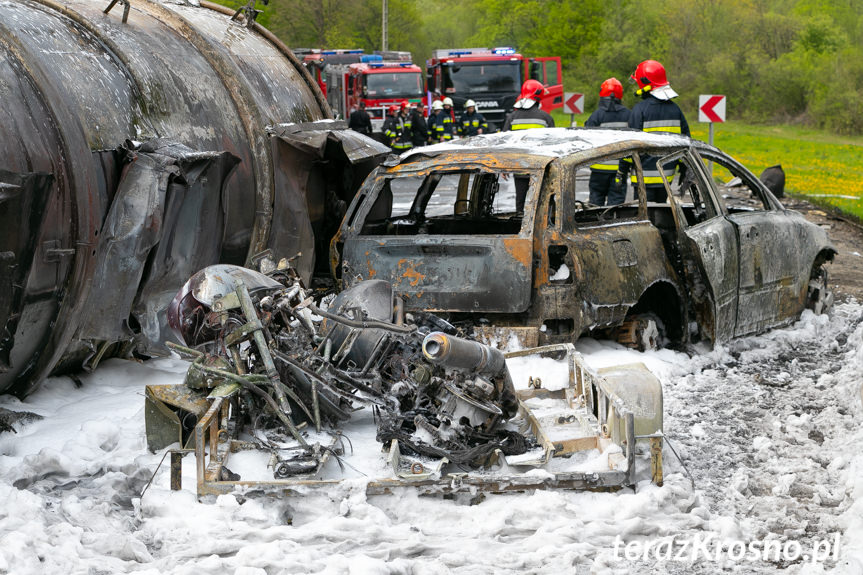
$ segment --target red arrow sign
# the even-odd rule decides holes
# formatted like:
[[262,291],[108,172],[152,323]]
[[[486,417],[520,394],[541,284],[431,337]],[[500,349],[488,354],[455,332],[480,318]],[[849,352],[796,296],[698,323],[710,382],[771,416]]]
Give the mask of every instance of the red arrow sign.
[[699,105],[699,121],[704,122],[711,122],[720,123],[725,121],[725,95],[701,95]]
[[573,114],[579,114],[583,113],[584,98],[584,94],[580,93],[570,93],[565,93],[564,106],[565,112]]

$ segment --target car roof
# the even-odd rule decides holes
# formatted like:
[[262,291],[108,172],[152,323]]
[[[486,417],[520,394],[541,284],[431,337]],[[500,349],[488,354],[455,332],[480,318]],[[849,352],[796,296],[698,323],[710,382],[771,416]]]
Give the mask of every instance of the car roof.
[[448,152],[469,151],[474,153],[515,152],[554,159],[568,156],[581,152],[617,144],[624,149],[641,146],[658,147],[673,147],[690,146],[695,142],[688,137],[669,133],[647,132],[625,129],[573,128],[540,128],[496,133],[471,137],[414,149],[401,156],[402,161],[417,155],[432,156]]

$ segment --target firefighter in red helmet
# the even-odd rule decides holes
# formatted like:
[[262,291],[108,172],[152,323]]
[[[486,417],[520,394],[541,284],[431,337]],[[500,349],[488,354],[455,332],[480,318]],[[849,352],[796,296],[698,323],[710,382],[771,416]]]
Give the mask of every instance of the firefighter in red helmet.
[[383,126],[383,131],[386,142],[394,152],[399,153],[405,152],[413,147],[412,140],[411,125],[407,117],[408,102],[402,102],[389,106],[389,114]]
[[[512,131],[536,128],[556,127],[551,115],[541,109],[541,100],[546,91],[543,85],[538,81],[531,79],[524,82],[519,99],[515,103],[513,111],[507,116],[502,131]],[[516,179],[515,183],[516,189],[516,211],[522,214],[528,188],[528,182],[523,179]]]
[[[638,86],[636,94],[643,98],[632,109],[629,121],[629,127],[648,132],[668,132],[690,136],[689,127],[682,110],[671,100],[679,95],[670,87],[665,68],[656,60],[645,60],[639,64],[631,76]],[[663,181],[662,174],[671,183],[677,163],[673,162],[658,167],[655,156],[641,159],[648,202],[666,202],[667,194]]]
[[[630,116],[630,110],[621,104],[623,93],[623,87],[620,81],[613,77],[604,81],[601,85],[599,94],[600,98],[598,107],[585,123],[585,127],[593,127],[617,129],[627,128]],[[609,160],[591,165],[591,172],[589,182],[589,204],[601,206],[606,204],[611,205],[623,203],[626,197],[626,180],[617,180],[617,173],[621,171],[618,160]]]
[[539,81],[531,79],[524,82],[519,100],[515,103],[513,112],[507,116],[504,126],[503,131],[537,128],[554,127],[555,123],[551,116],[541,109],[541,100],[546,91],[544,87]]

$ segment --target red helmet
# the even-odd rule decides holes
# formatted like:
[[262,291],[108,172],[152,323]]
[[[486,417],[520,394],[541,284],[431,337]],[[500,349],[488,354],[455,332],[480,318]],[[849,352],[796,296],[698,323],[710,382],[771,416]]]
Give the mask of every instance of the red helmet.
[[535,101],[540,101],[545,92],[543,84],[538,81],[533,79],[529,79],[523,83],[520,98],[523,99],[528,98]]
[[388,113],[393,115],[398,113],[400,109],[400,105],[398,104],[393,104],[388,107]]
[[618,99],[622,99],[623,95],[623,87],[620,81],[613,77],[604,81],[601,85],[599,96],[602,97],[614,96]]
[[668,85],[669,83],[666,76],[666,71],[662,64],[654,60],[645,60],[638,65],[635,71],[631,76],[642,90],[649,86],[649,89],[654,89]]
[[403,110],[408,109],[410,105],[409,101],[405,100],[404,100],[400,102],[400,109]]

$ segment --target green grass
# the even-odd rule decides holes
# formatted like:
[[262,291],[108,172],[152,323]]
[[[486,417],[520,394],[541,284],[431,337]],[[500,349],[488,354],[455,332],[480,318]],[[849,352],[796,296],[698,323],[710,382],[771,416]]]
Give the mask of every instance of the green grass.
[[[735,158],[757,175],[768,166],[781,164],[786,173],[786,192],[792,195],[801,196],[817,204],[839,210],[863,222],[863,137],[836,136],[827,132],[785,125],[754,125],[737,122],[726,122],[714,126],[714,145]],[[693,138],[708,141],[708,124],[690,122]],[[570,124],[570,115],[556,111],[552,114],[558,127]],[[579,126],[583,125],[588,114],[574,116]]]

